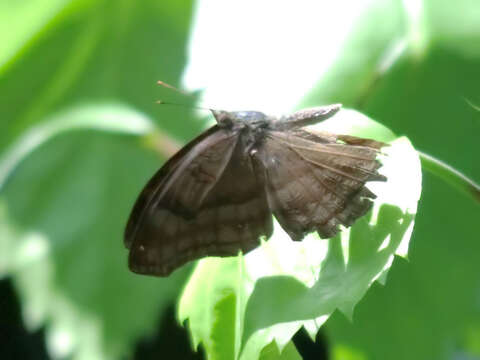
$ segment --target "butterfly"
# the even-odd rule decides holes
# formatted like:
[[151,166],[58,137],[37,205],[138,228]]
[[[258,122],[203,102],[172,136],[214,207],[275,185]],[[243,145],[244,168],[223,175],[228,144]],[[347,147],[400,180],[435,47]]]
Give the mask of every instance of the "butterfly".
[[294,241],[302,240],[306,234],[316,231],[323,238],[331,238],[339,232],[339,224],[348,227],[369,211],[376,196],[364,185],[370,181],[386,181],[386,177],[377,172],[381,164],[377,159],[380,149],[387,144],[373,140],[313,130],[308,126],[329,118],[341,109],[340,103],[298,111],[288,116],[276,117],[253,111],[234,112],[211,110],[217,123],[189,143],[165,163],[146,185],[136,201],[126,227],[124,242],[129,251],[129,267],[133,272],[158,276],[166,276],[187,262],[209,256],[234,256],[241,252],[245,254],[259,246],[261,238],[269,238],[273,231],[273,216]]

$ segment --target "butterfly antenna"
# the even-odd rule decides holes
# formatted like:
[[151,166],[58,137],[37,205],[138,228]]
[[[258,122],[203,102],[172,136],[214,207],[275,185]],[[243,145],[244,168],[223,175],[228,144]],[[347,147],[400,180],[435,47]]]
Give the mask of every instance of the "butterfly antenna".
[[176,87],[173,86],[162,81],[158,80],[157,83],[159,85],[174,91],[179,93],[185,96],[191,97],[192,98],[196,98],[191,94],[189,93],[176,88]]
[[[174,91],[183,95],[194,99],[197,100],[192,94],[181,90],[175,87],[160,80],[158,80],[157,83],[159,85]],[[196,106],[192,106],[184,104],[168,102],[161,100],[157,100],[156,103],[159,104],[163,104],[179,106],[183,106],[190,107],[195,109],[211,111],[215,111],[211,108],[207,107]]]

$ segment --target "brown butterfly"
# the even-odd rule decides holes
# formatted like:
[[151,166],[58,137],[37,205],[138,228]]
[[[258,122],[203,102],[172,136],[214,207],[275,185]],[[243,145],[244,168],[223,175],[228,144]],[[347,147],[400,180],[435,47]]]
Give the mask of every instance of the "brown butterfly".
[[166,276],[186,262],[208,256],[235,256],[240,250],[245,254],[258,246],[261,237],[270,237],[273,231],[272,214],[294,241],[302,240],[306,234],[315,231],[323,238],[330,238],[337,234],[339,225],[350,226],[370,209],[375,195],[364,186],[369,181],[386,181],[385,177],[377,172],[380,165],[376,158],[383,143],[367,139],[316,131],[305,127],[330,117],[340,110],[340,104],[326,106],[298,111],[289,116],[279,118],[268,116],[260,112],[242,112],[212,111],[217,123],[179,151],[153,176],[141,193],[133,209],[125,231],[125,245],[129,250],[129,266],[132,271],[143,274]]

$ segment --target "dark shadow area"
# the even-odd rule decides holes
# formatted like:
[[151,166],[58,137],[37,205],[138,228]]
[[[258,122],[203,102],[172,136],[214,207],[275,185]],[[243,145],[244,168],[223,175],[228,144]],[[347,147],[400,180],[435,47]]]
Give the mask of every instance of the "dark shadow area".
[[[27,330],[23,324],[19,300],[12,283],[9,279],[2,279],[0,283],[0,359],[5,360],[15,359],[30,360],[50,360],[45,345],[45,332],[43,328],[32,333]],[[202,350],[198,353],[193,352],[187,331],[176,323],[174,306],[172,304],[163,315],[157,331],[152,337],[140,339],[134,351],[133,357],[128,356],[127,359],[150,360],[163,358],[189,360],[200,360],[204,359]]]
[[292,339],[297,349],[303,360],[325,360],[329,359],[328,342],[324,333],[322,330],[317,333],[314,343],[304,328],[302,327],[294,336]]
[[138,342],[134,352],[133,359],[138,360],[178,359],[187,360],[201,360],[205,358],[201,346],[198,353],[193,351],[187,330],[179,325],[175,317],[175,310],[174,305],[170,305],[163,314],[156,333],[151,337],[142,339]]
[[0,281],[0,359],[8,360],[9,359],[20,359],[24,360],[35,359],[49,359],[45,345],[44,328],[31,333],[24,327],[21,315],[20,303],[12,283],[9,279],[4,279]]

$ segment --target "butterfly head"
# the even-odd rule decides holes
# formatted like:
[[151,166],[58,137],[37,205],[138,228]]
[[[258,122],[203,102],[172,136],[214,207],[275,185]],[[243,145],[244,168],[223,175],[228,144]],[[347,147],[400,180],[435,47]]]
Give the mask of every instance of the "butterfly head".
[[265,114],[261,112],[255,111],[234,111],[232,112],[220,110],[211,110],[219,126],[224,127],[254,127],[252,128],[263,127],[268,124],[269,120]]

